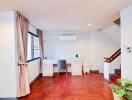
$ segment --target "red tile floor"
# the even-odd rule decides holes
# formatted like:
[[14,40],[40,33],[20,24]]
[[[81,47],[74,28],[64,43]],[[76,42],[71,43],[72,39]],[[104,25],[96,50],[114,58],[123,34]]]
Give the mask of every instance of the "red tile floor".
[[31,89],[31,94],[22,98],[19,98],[19,100],[113,100],[113,98],[112,93],[109,87],[109,83],[103,79],[102,75],[97,73],[93,73],[89,74],[86,74],[82,76],[73,76],[69,75],[68,74],[67,79],[65,75],[61,75],[57,78],[58,77],[40,77],[32,84]]

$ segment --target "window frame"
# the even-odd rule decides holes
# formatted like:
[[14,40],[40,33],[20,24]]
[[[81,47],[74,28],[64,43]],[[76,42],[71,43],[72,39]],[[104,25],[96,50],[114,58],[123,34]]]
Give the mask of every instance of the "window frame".
[[33,37],[35,36],[35,37],[39,38],[38,35],[35,34],[29,31],[28,30],[28,34],[32,35],[31,36],[31,59],[26,61],[29,62],[36,60],[41,58],[39,57],[34,58],[34,41]]

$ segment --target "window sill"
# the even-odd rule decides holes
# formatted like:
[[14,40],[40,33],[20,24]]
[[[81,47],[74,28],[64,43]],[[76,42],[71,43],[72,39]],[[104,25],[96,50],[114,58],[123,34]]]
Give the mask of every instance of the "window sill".
[[38,57],[27,61],[27,63],[31,62],[35,60],[40,59],[40,57]]

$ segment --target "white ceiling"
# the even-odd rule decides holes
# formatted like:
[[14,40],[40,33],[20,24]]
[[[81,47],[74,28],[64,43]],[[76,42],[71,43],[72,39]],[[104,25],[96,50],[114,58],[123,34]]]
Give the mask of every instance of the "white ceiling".
[[[35,25],[41,29],[47,31],[78,31],[82,32],[83,31],[87,31],[96,30],[104,27],[108,25],[118,18],[119,18],[119,11],[123,8],[131,3],[132,3],[132,0],[0,0],[0,10],[14,10],[14,9],[19,11],[23,14],[29,19],[31,23]],[[89,22],[93,26],[89,27],[88,26]]]

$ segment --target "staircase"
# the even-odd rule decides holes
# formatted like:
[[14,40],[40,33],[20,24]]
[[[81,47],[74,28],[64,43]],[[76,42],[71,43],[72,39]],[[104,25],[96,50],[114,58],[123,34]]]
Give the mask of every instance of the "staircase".
[[[109,74],[109,81],[113,83],[117,84],[117,79],[120,79],[121,77],[121,66],[120,69],[114,69],[114,74]],[[113,54],[111,55],[113,56],[107,57],[104,58],[104,62],[109,64],[113,62],[119,55],[120,57],[121,51],[121,49],[119,49]],[[109,65],[109,67],[110,67],[110,66]]]
[[[109,74],[109,78],[110,80],[109,81],[113,83],[117,84],[117,79],[120,79],[121,77],[121,66],[120,69],[114,69],[114,74]],[[110,63],[114,61],[121,53],[121,48],[114,53],[113,54],[113,55],[108,58],[105,57],[104,60],[105,58],[104,62]],[[118,18],[118,19],[113,22],[120,27],[120,18]]]
[[109,75],[110,77],[110,82],[117,84],[117,79],[120,79],[121,77],[121,69],[115,69],[115,74],[111,74]]
[[[113,83],[117,83],[117,79],[120,79],[121,77],[121,67],[120,69],[116,69],[114,70],[115,74],[108,75],[110,76],[110,81]],[[120,28],[120,18],[116,20],[113,22],[118,25]],[[122,52],[119,52],[119,56],[120,54]]]

